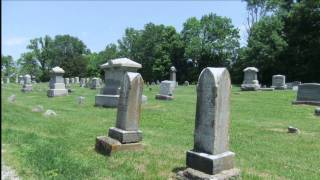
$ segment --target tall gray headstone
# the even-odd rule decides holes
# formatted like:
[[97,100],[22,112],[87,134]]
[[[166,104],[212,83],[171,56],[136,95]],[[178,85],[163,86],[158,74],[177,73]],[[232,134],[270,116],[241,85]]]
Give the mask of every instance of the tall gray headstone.
[[66,86],[68,86],[70,82],[69,78],[64,78],[64,82]]
[[105,72],[105,85],[101,90],[100,94],[96,95],[95,100],[95,105],[98,106],[108,107],[113,108],[117,107],[120,95],[120,87],[124,76],[126,72],[137,72],[138,69],[142,67],[141,64],[135,62],[127,58],[120,58],[118,59],[114,59],[110,60],[106,63],[101,65],[101,67]]
[[23,78],[23,82],[24,82],[22,90],[22,92],[28,92],[32,91],[31,76],[28,74],[26,74]]
[[50,72],[50,77],[49,88],[50,88],[47,93],[48,98],[49,97],[62,96],[68,95],[68,90],[66,89],[64,80],[63,75],[65,72],[63,69],[57,66],[57,67],[52,68],[52,69]]
[[170,81],[176,81],[176,69],[173,65],[171,68],[170,66]]
[[143,88],[143,81],[142,77],[139,73],[127,72],[123,78],[118,106],[117,115],[116,126],[110,128],[108,133],[108,137],[104,136],[97,137],[96,142],[96,148],[111,154],[112,151],[130,149],[138,149],[143,146],[139,143],[142,139],[142,132],[139,128],[140,121],[141,117],[141,104]]
[[159,94],[156,95],[155,98],[161,100],[170,100],[174,99],[173,93],[175,88],[175,84],[173,82],[175,81],[169,81],[165,80],[167,81],[162,81],[160,85],[160,90]]
[[80,87],[85,87],[86,81],[85,83],[86,79],[85,78],[81,78],[80,81]]
[[75,83],[78,84],[79,84],[79,77],[75,77]]
[[257,77],[257,75],[258,69],[254,67],[248,67],[243,70],[244,74],[244,80],[242,85],[241,86],[241,90],[246,91],[254,91],[259,89],[260,87]]
[[75,79],[76,78],[72,77],[70,79],[70,84],[74,84],[75,83]]
[[316,105],[320,105],[320,84],[318,83],[303,83],[305,84],[300,84],[298,87],[297,96],[296,101],[293,102],[293,104],[303,104]]
[[287,88],[287,86],[285,82],[285,76],[283,75],[273,75],[272,78],[272,84],[271,88],[280,89],[278,90],[283,90]]
[[[186,164],[189,168],[211,175],[222,175],[221,172],[226,171],[231,172],[231,176],[238,177],[239,175],[239,171],[234,169],[234,160],[235,154],[229,150],[229,137],[230,115],[230,110],[231,84],[229,72],[226,68],[213,68],[210,67],[203,69],[199,77],[197,88],[197,99],[195,123],[194,138],[194,148],[186,153]],[[186,170],[186,172],[182,172],[182,174],[193,172]]]

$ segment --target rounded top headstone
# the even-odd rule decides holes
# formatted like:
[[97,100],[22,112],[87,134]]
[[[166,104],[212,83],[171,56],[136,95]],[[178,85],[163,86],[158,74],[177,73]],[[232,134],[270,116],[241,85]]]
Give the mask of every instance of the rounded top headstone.
[[114,59],[108,60],[108,62],[99,66],[103,69],[115,67],[126,67],[135,68],[139,69],[142,68],[142,65],[134,61],[127,58],[116,58],[118,59]]
[[170,69],[171,72],[176,72],[176,68],[173,66],[171,66]]
[[243,72],[250,71],[260,72],[259,71],[257,68],[253,67],[248,67],[244,69]]
[[276,75],[273,75],[273,77],[284,77],[284,75],[278,75],[280,74]]
[[32,77],[28,74],[27,74],[23,77],[27,78],[31,78]]
[[61,68],[57,66],[51,69],[53,70],[49,71],[52,73],[65,73],[65,71]]

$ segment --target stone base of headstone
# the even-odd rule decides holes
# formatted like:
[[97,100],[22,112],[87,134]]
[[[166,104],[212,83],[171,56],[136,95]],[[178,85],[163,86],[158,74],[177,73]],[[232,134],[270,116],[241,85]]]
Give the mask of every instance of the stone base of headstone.
[[115,139],[122,143],[134,143],[138,142],[142,140],[142,131],[128,131],[113,127],[109,128],[108,136],[111,138]]
[[120,151],[134,151],[141,150],[143,149],[143,145],[140,143],[133,143],[123,144],[119,141],[115,139],[105,136],[98,136],[96,139],[95,149],[99,152],[106,155],[110,155],[115,152]]
[[156,99],[161,100],[172,100],[175,98],[172,96],[165,95],[157,94],[155,97]]
[[286,84],[285,86],[271,86],[271,88],[273,88],[277,90],[286,90],[287,88]]
[[300,104],[313,105],[319,106],[320,105],[320,101],[293,101],[292,104],[296,104],[296,105]]
[[68,95],[68,90],[66,89],[49,89],[47,92],[47,96],[50,97],[60,96],[64,96]]
[[240,170],[236,168],[231,169],[223,171],[217,174],[211,175],[196,170],[191,168],[188,168],[183,171],[179,171],[177,174],[176,178],[179,180],[240,180],[241,178],[240,174]]
[[211,175],[216,174],[222,171],[234,168],[234,158],[235,154],[232,152],[228,151],[220,154],[214,155],[203,153],[196,152],[192,151],[187,151],[186,165],[191,168]]
[[20,90],[23,92],[28,92],[32,91],[32,85],[23,85],[23,88]]
[[241,90],[244,91],[256,91],[260,89],[260,85],[258,84],[242,84],[241,86]]
[[259,90],[264,91],[274,91],[276,89],[274,88],[259,88]]
[[99,94],[95,96],[95,106],[100,106],[112,108],[117,108],[119,99],[120,96],[118,95],[105,95]]

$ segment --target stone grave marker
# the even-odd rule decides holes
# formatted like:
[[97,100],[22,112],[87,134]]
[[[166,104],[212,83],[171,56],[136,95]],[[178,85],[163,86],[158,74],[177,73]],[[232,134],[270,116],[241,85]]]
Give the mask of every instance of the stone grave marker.
[[195,123],[194,138],[194,149],[187,151],[186,158],[186,164],[188,168],[186,170],[178,172],[178,177],[188,179],[193,179],[187,177],[193,177],[196,179],[203,179],[202,176],[205,176],[209,179],[218,179],[218,177],[225,179],[232,178],[236,179],[240,177],[240,171],[234,167],[234,160],[235,154],[229,150],[229,137],[230,115],[230,110],[231,84],[229,72],[226,68],[214,68],[208,67],[202,71],[199,77],[197,88],[197,99]]
[[124,150],[134,150],[141,149],[143,145],[139,142],[142,141],[142,132],[139,128],[139,123],[141,115],[141,104],[143,88],[143,81],[142,77],[139,73],[127,72],[126,73],[123,79],[120,93],[120,97],[117,111],[117,115],[116,126],[109,128],[108,136],[100,136],[96,138],[96,149],[104,154],[111,154],[112,152]]
[[24,79],[23,83],[24,82],[22,90],[22,92],[31,92],[32,91],[31,76],[28,74],[26,74],[23,79]]
[[259,89],[260,87],[257,77],[257,75],[258,69],[254,67],[248,67],[243,70],[244,74],[244,80],[242,85],[241,83],[241,90],[246,91],[255,91]]
[[159,94],[156,95],[155,98],[161,100],[173,100],[174,98],[173,94],[175,87],[174,89],[174,84],[172,82],[174,81],[162,81],[160,85],[160,90]]
[[298,86],[297,95],[296,101],[293,102],[293,104],[303,104],[316,105],[320,105],[320,84],[318,83],[303,83],[305,84],[301,84]]
[[117,107],[120,95],[120,87],[122,83],[123,79],[124,76],[126,72],[135,72],[142,67],[141,64],[135,62],[127,58],[117,58],[119,59],[114,59],[110,60],[106,63],[101,65],[100,67],[104,70],[105,74],[105,85],[101,90],[100,94],[96,95],[95,100],[95,104],[96,106],[100,106],[112,108],[116,108]]
[[285,82],[286,77],[283,75],[273,75],[272,78],[272,84],[271,88],[274,88],[279,90],[283,90],[287,89],[287,86]]
[[52,68],[50,72],[50,77],[49,88],[50,88],[47,92],[47,96],[50,97],[63,96],[68,95],[68,91],[66,88],[64,80],[63,75],[65,72],[63,69],[57,66],[53,68]]

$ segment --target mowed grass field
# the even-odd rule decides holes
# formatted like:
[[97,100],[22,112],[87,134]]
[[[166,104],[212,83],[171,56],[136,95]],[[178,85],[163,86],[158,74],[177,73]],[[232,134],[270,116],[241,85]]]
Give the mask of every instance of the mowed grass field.
[[[34,91],[30,93],[22,93],[18,84],[2,84],[2,100],[1,127],[2,146],[5,150],[4,157],[6,164],[12,167],[24,179],[145,179],[172,179],[177,171],[185,168],[186,151],[193,148],[193,133],[195,121],[196,95],[196,86],[179,86],[175,92],[175,101],[163,101],[155,100],[154,96],[158,93],[159,87],[153,85],[151,91],[146,86],[143,93],[148,96],[148,103],[142,106],[141,130],[143,131],[143,138],[144,150],[136,152],[119,152],[109,157],[97,153],[94,149],[96,136],[106,135],[109,127],[114,126],[116,118],[116,109],[110,109],[94,107],[95,95],[100,91],[74,86],[75,92],[64,97],[47,98],[46,94],[48,83],[33,85]],[[320,179],[320,118],[314,115],[315,106],[299,105],[291,105],[296,96],[296,92],[292,91],[255,92],[241,92],[237,86],[233,86],[231,102],[230,150],[236,153],[236,167],[241,168],[242,179]],[[41,113],[35,113],[30,110],[37,105],[41,105],[46,109],[53,109],[58,115],[53,117],[46,117]],[[300,128],[301,134],[288,134],[286,129],[289,125]],[[7,98],[14,93],[17,98],[15,103],[9,103]],[[85,102],[82,106],[76,102],[79,96],[85,96]]]

